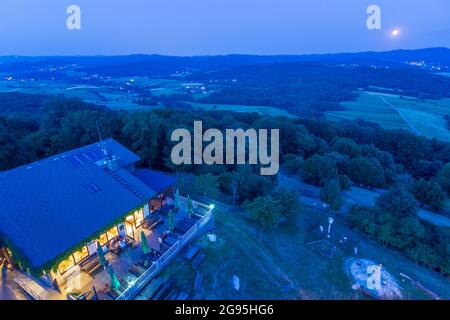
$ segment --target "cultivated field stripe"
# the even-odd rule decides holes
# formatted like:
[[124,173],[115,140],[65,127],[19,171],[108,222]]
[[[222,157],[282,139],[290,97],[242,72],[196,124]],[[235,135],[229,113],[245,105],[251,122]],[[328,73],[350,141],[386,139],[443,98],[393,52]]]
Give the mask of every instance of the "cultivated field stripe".
[[379,98],[385,103],[394,109],[400,116],[408,125],[411,129],[416,135],[420,136],[422,135],[416,128],[402,113],[396,106],[389,102],[382,96],[380,94]]

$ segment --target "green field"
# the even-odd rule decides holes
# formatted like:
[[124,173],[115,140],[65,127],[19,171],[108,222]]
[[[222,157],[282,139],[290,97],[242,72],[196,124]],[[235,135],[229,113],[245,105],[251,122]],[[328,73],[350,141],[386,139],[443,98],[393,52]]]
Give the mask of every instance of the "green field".
[[262,115],[278,116],[295,117],[289,113],[285,110],[267,106],[262,106],[240,105],[218,104],[197,103],[193,102],[186,102],[191,104],[194,109],[199,108],[197,109],[210,110],[220,110],[238,112],[255,112]]
[[[132,102],[138,97],[137,95],[126,91],[126,79],[118,78],[107,82],[102,86],[98,86],[87,84],[73,84],[61,81],[30,81],[26,82],[14,81],[0,81],[0,92],[16,92],[28,94],[42,94],[47,95],[62,96],[70,98],[80,98],[87,102],[106,106],[112,109],[133,110],[138,110],[152,108],[151,106],[144,106]],[[157,83],[156,81],[145,79],[146,83]]]
[[120,85],[124,87],[133,86],[144,87],[149,87],[152,94],[156,96],[164,94],[169,95],[182,92],[184,82],[178,80],[164,79],[158,79],[143,77],[135,77],[127,78],[121,77],[123,78],[113,78],[107,82],[111,83],[115,86]]
[[340,111],[326,112],[327,119],[338,121],[344,119],[362,119],[379,123],[382,126],[389,129],[405,129],[417,134],[432,138],[434,137],[446,141],[450,141],[450,133],[447,128],[447,123],[443,116],[450,114],[450,99],[432,100],[419,100],[415,98],[383,93],[367,92],[362,92],[356,101],[346,102],[342,103],[345,110]]

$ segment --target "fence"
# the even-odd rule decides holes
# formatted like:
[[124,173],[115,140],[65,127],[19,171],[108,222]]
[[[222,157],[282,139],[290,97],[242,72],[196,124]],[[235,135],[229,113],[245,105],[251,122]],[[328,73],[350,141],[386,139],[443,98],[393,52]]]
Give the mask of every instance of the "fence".
[[[44,298],[32,288],[33,287],[27,284],[31,283],[33,284],[33,282],[29,279],[25,279],[29,281],[28,282],[23,279],[21,275],[17,275],[14,279],[18,286],[28,294],[32,299],[37,300],[44,300]],[[34,283],[35,287],[37,284]],[[43,291],[42,287],[41,290],[39,291]]]
[[[202,228],[208,223],[212,216],[213,208],[197,202],[193,201],[193,205],[195,213],[199,215],[202,211],[206,212],[196,223],[193,227],[189,230],[171,247],[149,268],[115,300],[129,300],[134,298],[144,286],[162,270],[176,255],[192,238],[199,234]],[[182,206],[187,206],[187,198],[180,197]]]

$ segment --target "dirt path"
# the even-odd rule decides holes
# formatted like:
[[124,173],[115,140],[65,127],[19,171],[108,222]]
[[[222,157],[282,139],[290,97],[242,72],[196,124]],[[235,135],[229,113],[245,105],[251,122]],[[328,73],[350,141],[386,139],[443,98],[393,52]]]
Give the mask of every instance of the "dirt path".
[[379,96],[382,101],[386,104],[394,109],[405,122],[410,128],[417,136],[421,136],[422,135],[418,129],[405,117],[401,111],[401,110],[391,103],[386,100],[383,96]]
[[[289,176],[283,173],[279,173],[279,184],[282,186],[300,192],[299,199],[303,204],[315,209],[327,212],[329,210],[324,209],[324,202],[321,201],[319,197],[320,192],[320,188],[305,184],[295,177]],[[350,206],[354,204],[371,206],[375,205],[376,200],[382,191],[377,192],[353,186],[351,191],[345,192],[345,203],[339,212],[345,216]],[[450,218],[443,215],[435,213],[419,208],[417,208],[417,213],[420,218],[440,227],[450,227]]]

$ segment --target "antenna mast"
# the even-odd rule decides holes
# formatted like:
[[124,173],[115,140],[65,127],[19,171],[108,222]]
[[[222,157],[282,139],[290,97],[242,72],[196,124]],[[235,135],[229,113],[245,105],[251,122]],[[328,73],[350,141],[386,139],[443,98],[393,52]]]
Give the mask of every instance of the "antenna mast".
[[106,158],[107,156],[107,152],[103,141],[101,135],[97,119],[96,122],[97,131],[99,139],[99,140],[101,147],[103,153]]

